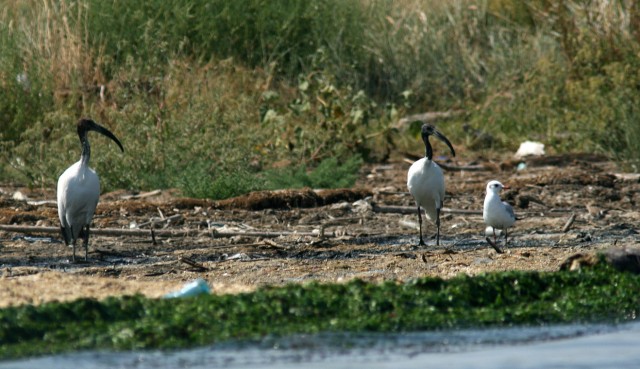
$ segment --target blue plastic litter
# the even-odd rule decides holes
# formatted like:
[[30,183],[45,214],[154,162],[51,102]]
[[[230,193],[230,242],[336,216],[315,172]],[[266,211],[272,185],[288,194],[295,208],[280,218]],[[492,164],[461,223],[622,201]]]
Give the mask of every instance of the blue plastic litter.
[[211,292],[206,280],[199,278],[186,284],[185,284],[181,290],[169,293],[163,296],[166,298],[175,298],[188,297],[195,296],[201,294],[208,294]]

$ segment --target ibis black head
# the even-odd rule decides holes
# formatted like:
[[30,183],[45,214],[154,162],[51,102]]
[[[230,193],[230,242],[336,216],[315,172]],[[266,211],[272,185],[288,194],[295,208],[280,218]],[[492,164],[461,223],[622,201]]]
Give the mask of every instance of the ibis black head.
[[450,149],[452,156],[455,156],[455,152],[449,140],[432,125],[428,124],[423,124],[421,133],[426,149],[426,156],[428,160],[431,160],[433,155],[432,150],[431,143],[430,145],[428,137],[432,135],[436,137],[445,143]]
[[88,131],[94,131],[99,133],[113,140],[120,148],[122,152],[125,152],[122,145],[115,135],[106,128],[98,124],[92,120],[87,118],[81,118],[77,124],[77,131],[80,138],[81,142],[85,143]]

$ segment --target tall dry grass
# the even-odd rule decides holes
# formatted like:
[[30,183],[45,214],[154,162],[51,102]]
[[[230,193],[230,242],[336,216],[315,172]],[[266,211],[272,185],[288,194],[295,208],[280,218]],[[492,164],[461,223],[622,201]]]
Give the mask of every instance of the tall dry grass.
[[[79,115],[90,115],[126,138],[129,157],[114,156],[100,139],[94,145],[107,154],[95,158],[107,187],[143,188],[177,186],[205,196],[214,192],[208,183],[245,183],[242,192],[266,181],[260,172],[291,163],[310,170],[329,158],[338,158],[338,164],[351,162],[352,157],[383,161],[399,143],[403,149],[417,149],[420,140],[392,130],[395,122],[401,115],[436,110],[462,109],[467,113],[447,124],[447,132],[457,143],[478,149],[513,150],[524,138],[544,141],[551,151],[585,150],[609,153],[623,160],[638,160],[640,133],[638,125],[640,98],[638,6],[632,1],[569,1],[456,0],[447,2],[408,0],[392,2],[366,1],[286,2],[255,0],[194,2],[189,0],[132,2],[3,0],[0,18],[0,41],[6,46],[0,53],[0,147],[8,165],[0,166],[0,177],[49,187],[61,170],[77,157],[77,139],[71,127]],[[184,162],[195,168],[185,177]],[[493,140],[478,140],[489,135]]]
[[[4,10],[2,16],[3,22],[10,22],[9,28],[17,41],[18,52],[23,62],[23,72],[28,80],[40,80],[53,94],[56,104],[67,104],[75,98],[79,100],[78,110],[85,109],[89,94],[94,94],[97,89],[106,82],[102,69],[102,49],[89,47],[88,42],[89,38],[87,23],[87,5],[82,2],[65,0],[31,0],[17,1],[5,0],[2,5]],[[71,17],[77,20],[86,20],[70,22]]]

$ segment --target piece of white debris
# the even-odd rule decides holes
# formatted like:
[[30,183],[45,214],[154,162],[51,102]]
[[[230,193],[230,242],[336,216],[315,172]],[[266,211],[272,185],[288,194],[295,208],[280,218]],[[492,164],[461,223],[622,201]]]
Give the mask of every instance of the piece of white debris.
[[521,144],[514,156],[519,159],[529,156],[540,156],[545,155],[544,148],[545,145],[539,142],[527,141],[521,143]]

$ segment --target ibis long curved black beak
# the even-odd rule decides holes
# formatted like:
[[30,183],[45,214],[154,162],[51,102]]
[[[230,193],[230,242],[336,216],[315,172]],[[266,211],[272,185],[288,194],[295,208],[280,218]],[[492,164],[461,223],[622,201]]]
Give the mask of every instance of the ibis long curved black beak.
[[87,131],[94,131],[99,133],[113,140],[120,148],[122,152],[124,152],[124,148],[116,136],[110,131],[106,128],[98,124],[90,119],[81,119],[78,124],[78,132],[81,137],[85,136]]
[[440,132],[432,125],[428,124],[424,124],[422,127],[422,138],[425,144],[426,152],[426,156],[430,161],[432,158],[432,154],[433,154],[431,145],[428,138],[431,135],[435,136],[446,144],[449,148],[453,156],[455,156],[455,151],[449,140]]
[[438,131],[434,129],[433,134],[434,136],[438,138],[446,144],[449,148],[451,152],[452,156],[456,157],[455,156],[455,151],[452,145],[448,139],[443,134]]

